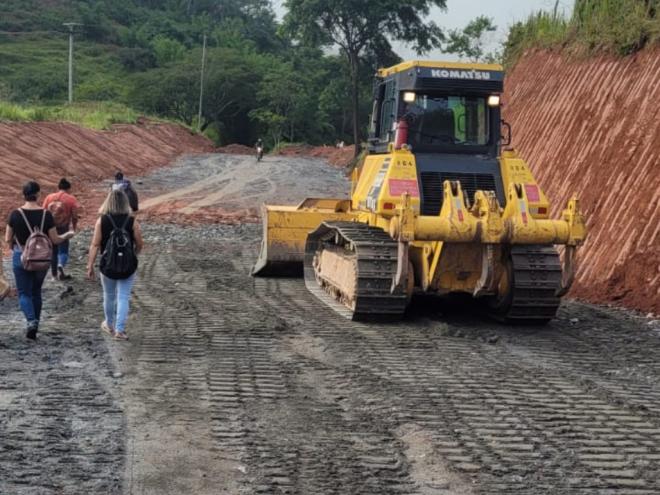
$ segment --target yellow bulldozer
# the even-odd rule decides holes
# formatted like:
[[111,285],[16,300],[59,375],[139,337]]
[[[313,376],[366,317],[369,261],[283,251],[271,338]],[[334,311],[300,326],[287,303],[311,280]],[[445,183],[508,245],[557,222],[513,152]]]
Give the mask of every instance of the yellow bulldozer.
[[[553,318],[575,275],[575,249],[584,241],[587,229],[576,198],[570,200],[560,219],[550,219],[550,203],[523,159],[510,146],[512,127],[501,119],[501,100],[505,75],[500,65],[418,61],[409,61],[378,71],[374,86],[374,100],[367,155],[361,165],[353,170],[350,199],[307,199],[297,206],[263,206],[263,238],[260,256],[253,270],[254,276],[304,275],[306,287],[322,301],[343,315],[354,320],[401,318],[414,292],[439,294],[467,293],[480,300],[489,314],[505,322],[544,323]],[[554,245],[566,246],[561,259]]]

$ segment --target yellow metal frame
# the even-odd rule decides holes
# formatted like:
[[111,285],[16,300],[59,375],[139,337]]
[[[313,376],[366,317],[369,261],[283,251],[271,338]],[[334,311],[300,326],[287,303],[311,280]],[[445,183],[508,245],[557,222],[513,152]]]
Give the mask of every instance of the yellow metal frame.
[[[396,196],[390,186],[395,180],[404,185],[413,177],[417,180],[416,158],[408,149],[391,150],[388,154],[368,156],[358,174],[354,173],[353,178],[351,207],[356,211],[356,220],[386,229],[394,239],[410,244],[409,255],[413,262],[417,285],[426,290],[431,288],[442,291],[473,291],[479,279],[492,278],[492,274],[484,273],[484,259],[493,264],[493,252],[482,251],[481,246],[515,244],[562,244],[574,247],[582,243],[586,236],[586,227],[576,199],[570,200],[560,219],[549,220],[549,201],[526,164],[515,151],[504,152],[500,159],[500,169],[507,196],[506,207],[502,208],[492,191],[477,191],[473,203],[469,208],[460,184],[445,181],[443,206],[438,216],[420,215],[419,191],[414,188]],[[528,191],[534,191],[533,202],[528,196]],[[456,244],[464,246],[458,250]]]
[[391,67],[379,69],[377,73],[379,77],[384,78],[400,72],[404,72],[415,67],[420,67],[438,69],[476,70],[489,71],[494,71],[503,72],[503,66],[498,64],[467,63],[439,61],[406,61]]

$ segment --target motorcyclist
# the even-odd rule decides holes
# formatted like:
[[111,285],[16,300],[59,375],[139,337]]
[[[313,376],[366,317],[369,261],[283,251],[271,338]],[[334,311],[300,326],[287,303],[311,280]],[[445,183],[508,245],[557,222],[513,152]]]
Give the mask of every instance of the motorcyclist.
[[261,138],[259,138],[256,143],[255,146],[257,154],[257,160],[259,161],[262,159],[263,155],[263,151],[264,147],[263,146],[263,142]]

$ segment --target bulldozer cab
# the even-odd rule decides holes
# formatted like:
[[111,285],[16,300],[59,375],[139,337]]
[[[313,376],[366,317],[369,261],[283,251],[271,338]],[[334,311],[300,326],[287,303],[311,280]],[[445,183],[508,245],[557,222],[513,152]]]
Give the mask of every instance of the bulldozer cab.
[[374,87],[374,101],[369,143],[370,153],[387,153],[391,143],[399,148],[405,144],[415,153],[484,155],[492,157],[498,157],[501,139],[500,95],[503,90],[503,71],[500,65],[420,62],[407,62],[378,72]]

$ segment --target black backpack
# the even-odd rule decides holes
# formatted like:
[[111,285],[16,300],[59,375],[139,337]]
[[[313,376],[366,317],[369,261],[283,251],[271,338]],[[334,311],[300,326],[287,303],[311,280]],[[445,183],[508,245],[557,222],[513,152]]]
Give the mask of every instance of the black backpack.
[[105,246],[100,261],[100,271],[107,277],[115,280],[128,278],[136,271],[138,264],[138,260],[135,251],[134,244],[130,235],[126,228],[131,218],[129,215],[120,228],[116,225],[111,215],[106,215],[112,225],[113,229]]

